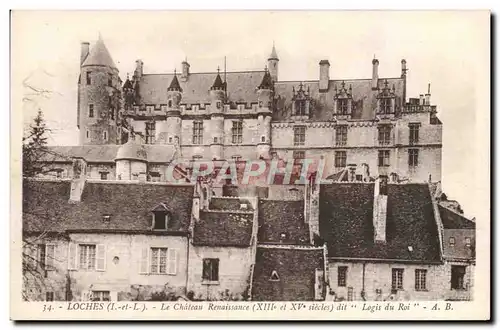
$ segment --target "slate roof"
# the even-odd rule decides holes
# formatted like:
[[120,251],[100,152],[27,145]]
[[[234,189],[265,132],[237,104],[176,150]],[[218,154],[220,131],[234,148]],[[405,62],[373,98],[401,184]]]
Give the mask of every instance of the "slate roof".
[[[324,252],[322,248],[304,249],[269,248],[257,247],[256,260],[252,281],[252,301],[310,301],[314,300],[315,276],[316,269],[324,270]],[[280,281],[270,281],[273,271],[276,271]]]
[[[265,72],[263,71],[226,72],[227,92],[229,102],[258,102],[257,97],[256,89],[261,82]],[[210,72],[208,73],[191,73],[186,81],[181,80],[179,83],[183,90],[181,104],[188,104],[211,103],[210,94],[209,92],[217,76],[218,72]],[[144,74],[139,83],[139,88],[141,96],[141,101],[145,104],[167,104],[167,90],[175,74]]]
[[[320,193],[320,235],[327,243],[329,257],[345,258],[390,259],[418,262],[440,262],[440,250],[437,226],[433,212],[433,207],[428,184],[388,184],[387,220],[386,227],[386,242],[374,244],[373,213],[374,183],[336,183],[321,186]],[[413,252],[409,252],[408,246],[413,247]]]
[[[40,231],[48,228],[52,231],[62,232],[68,230],[80,231],[97,230],[144,231],[151,230],[152,222],[151,210],[162,203],[173,212],[168,225],[168,231],[176,231],[187,232],[189,227],[194,189],[193,185],[171,185],[143,183],[139,184],[108,182],[86,182],[80,202],[75,204],[69,204],[71,181],[53,181],[23,180],[23,231]],[[111,215],[108,223],[103,220],[103,215]]]
[[249,247],[251,242],[253,223],[253,213],[230,212],[200,212],[200,219],[194,224],[193,245],[204,246],[222,246],[245,247]]
[[[72,162],[71,157],[83,157],[88,162],[114,162],[117,155],[118,151],[122,145],[84,145],[80,146],[48,146],[49,152],[46,156],[46,161],[55,162]],[[173,160],[175,153],[175,147],[171,145],[149,145],[144,145],[146,150],[148,162],[157,163],[166,163]]]
[[[333,120],[334,98],[336,94],[335,87],[340,91],[344,81],[346,90],[352,85],[353,109],[351,119],[364,120],[371,120],[375,119],[375,112],[377,96],[384,87],[385,80],[387,80],[389,88],[395,87],[396,101],[396,108],[401,107],[402,103],[403,87],[403,78],[379,78],[378,83],[379,90],[372,91],[371,86],[371,79],[334,80],[330,80],[328,92],[324,93],[319,93],[319,80],[314,80],[302,82],[304,91],[308,89],[312,100],[312,104],[310,112],[311,116],[311,120],[317,120],[324,121]],[[276,108],[273,114],[273,121],[287,121],[291,119],[292,113],[292,104],[293,88],[297,89],[301,81],[296,81],[278,82],[275,83],[275,93],[277,98]]]
[[247,199],[225,198],[216,197],[212,197],[210,200],[209,209],[212,210],[234,210],[239,211],[240,209],[240,205],[242,204],[246,204],[247,206],[247,211],[253,211],[253,209],[252,205]]
[[[259,200],[258,221],[259,219],[258,242],[261,243],[300,244],[306,244],[310,242],[310,237],[308,225],[304,221],[304,200],[292,201],[264,200]],[[281,236],[282,233],[286,234],[286,238],[282,239]]]
[[438,205],[440,215],[443,225],[444,229],[475,229],[475,222],[474,222],[455,212],[445,207]]
[[117,68],[110,54],[101,37],[99,37],[94,46],[91,48],[89,53],[81,66],[107,66],[111,68]]

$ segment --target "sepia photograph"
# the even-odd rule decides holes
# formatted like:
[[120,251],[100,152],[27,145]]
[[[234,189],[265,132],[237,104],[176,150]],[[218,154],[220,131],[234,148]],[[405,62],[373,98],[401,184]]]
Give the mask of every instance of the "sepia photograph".
[[[127,319],[140,309],[150,319],[162,319],[160,311],[202,313],[253,311],[246,319],[275,318],[291,313],[307,319],[307,313],[325,313],[319,318],[378,318],[378,311],[408,318],[489,319],[490,281],[489,119],[490,113],[490,12],[484,11],[125,11],[11,11],[11,283],[11,318],[43,318],[66,313],[66,319],[89,317]],[[214,314],[219,320],[227,314]]]

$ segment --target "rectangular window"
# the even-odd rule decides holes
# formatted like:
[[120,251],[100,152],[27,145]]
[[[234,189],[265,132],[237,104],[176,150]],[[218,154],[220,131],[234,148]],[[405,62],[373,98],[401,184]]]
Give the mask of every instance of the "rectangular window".
[[340,287],[344,287],[346,286],[347,278],[347,271],[348,267],[346,266],[339,266],[338,269],[338,286]]
[[46,301],[51,302],[49,301],[54,301],[54,292],[46,292]]
[[146,134],[146,144],[154,144],[155,140],[155,136],[156,124],[155,122],[146,122],[146,128],[145,126]]
[[336,145],[339,146],[343,146],[347,144],[347,125],[339,125],[338,127],[337,125],[335,130],[336,136]]
[[108,135],[107,136],[107,131],[103,131],[103,140],[106,141],[107,141]]
[[96,245],[86,244],[83,244],[79,245],[79,263],[80,269],[93,270],[96,268]]
[[94,116],[94,106],[93,104],[89,104],[88,113],[89,118],[93,118]]
[[243,104],[238,104],[237,107],[238,110],[241,111],[245,109],[245,105]]
[[383,166],[390,166],[390,151],[388,150],[379,150],[378,153],[378,166],[382,167]]
[[166,230],[167,228],[167,218],[168,220],[167,212],[163,211],[156,211],[158,212],[154,212],[154,225],[153,229],[158,230]]
[[393,268],[392,271],[392,290],[403,290],[403,275],[404,269],[400,268]]
[[108,74],[108,86],[112,87],[112,74]]
[[408,162],[409,166],[414,167],[418,166],[418,160],[419,150],[417,149],[409,149],[408,152]]
[[305,135],[306,127],[304,126],[295,126],[294,129],[294,145],[304,145],[305,143]]
[[195,121],[194,123],[193,121],[193,144],[202,144],[203,142],[203,122],[199,121]]
[[55,261],[55,245],[51,244],[39,244],[38,247],[38,262],[41,269],[46,270],[54,269]]
[[391,126],[389,125],[380,125],[378,128],[378,141],[380,145],[389,145],[391,141]]
[[392,99],[390,98],[381,98],[380,101],[380,112],[383,114],[388,114],[392,112]]
[[108,180],[108,172],[100,172],[100,176],[101,180]]
[[233,121],[232,124],[232,143],[235,144],[241,144],[242,142],[242,138],[243,122],[241,121]]
[[213,258],[206,258],[204,259],[203,260],[203,268],[202,279],[208,281],[218,281],[219,279],[219,259]]
[[92,301],[110,301],[110,291],[92,291]]
[[167,272],[167,248],[151,248],[151,249],[150,272],[154,274],[166,274]]
[[337,102],[337,113],[344,115],[348,114],[348,99],[338,99]]
[[86,84],[89,85],[91,84],[91,73],[92,72],[88,71],[86,73]]
[[416,269],[415,272],[415,290],[418,291],[423,291],[427,290],[426,286],[427,270],[423,269]]
[[338,168],[345,168],[347,163],[346,151],[336,151],[335,154],[335,167]]
[[300,116],[305,116],[306,114],[306,100],[297,100],[295,104],[296,106],[296,111],[295,115]]
[[410,123],[409,126],[409,144],[417,144],[419,141],[419,130],[420,124],[418,123]]
[[192,105],[192,110],[194,111],[198,111],[199,109],[199,105]]
[[114,120],[115,118],[115,113],[114,109],[110,109],[110,116],[111,120]]
[[451,266],[451,289],[460,290],[464,290],[465,288],[464,282],[466,269],[465,266]]
[[450,237],[449,240],[449,246],[451,247],[455,246],[455,239],[454,237]]
[[240,156],[232,156],[232,160],[235,161],[239,161],[243,158]]

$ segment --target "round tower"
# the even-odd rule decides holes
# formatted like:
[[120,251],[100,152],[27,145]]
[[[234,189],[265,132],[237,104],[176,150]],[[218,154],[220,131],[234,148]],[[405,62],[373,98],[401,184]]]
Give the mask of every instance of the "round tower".
[[108,51],[100,35],[99,38],[93,47],[89,50],[89,43],[82,43],[81,49],[80,66],[80,75],[78,85],[78,106],[77,111],[80,145],[86,145],[115,144],[119,142],[120,138],[117,129],[117,120],[121,97],[120,93],[121,87],[121,81],[119,76],[119,72]]
[[226,87],[220,76],[219,68],[217,74],[217,75],[210,90],[211,103],[210,108],[211,119],[210,124],[210,133],[211,139],[210,144],[210,148],[212,159],[217,159],[215,160],[223,159],[224,131],[224,119],[223,110]]
[[271,77],[274,82],[278,82],[278,73],[279,59],[275,48],[274,41],[271,53],[269,56],[268,61],[268,66]]
[[116,170],[116,176],[117,180],[145,180],[147,173],[147,152],[145,146],[140,143],[140,139],[131,138],[119,148],[115,158]]
[[263,159],[270,159],[271,133],[271,114],[274,86],[270,72],[266,69],[261,84],[257,87],[258,103],[258,124],[259,140],[257,146],[257,157]]
[[181,130],[180,104],[182,97],[182,89],[179,83],[176,72],[174,70],[174,76],[167,90],[167,110],[166,114],[167,118],[166,121],[159,121],[156,130],[156,143],[161,144],[180,144]]

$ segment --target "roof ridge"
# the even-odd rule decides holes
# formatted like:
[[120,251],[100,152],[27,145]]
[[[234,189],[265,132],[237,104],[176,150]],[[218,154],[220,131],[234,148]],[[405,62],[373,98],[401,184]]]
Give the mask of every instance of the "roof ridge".
[[[245,70],[241,71],[229,71],[225,72],[226,74],[237,73],[263,73],[266,71],[264,70]],[[146,73],[141,76],[145,77],[144,76],[163,75],[174,75],[173,71],[172,73]],[[215,74],[219,73],[217,71],[211,72],[207,72],[209,71],[205,72],[190,72],[189,75],[206,74]]]
[[455,214],[462,217],[463,218],[474,223],[475,223],[475,221],[456,211],[444,205],[441,205],[439,202],[437,203],[438,207],[441,207],[445,209],[446,210],[450,211]]

